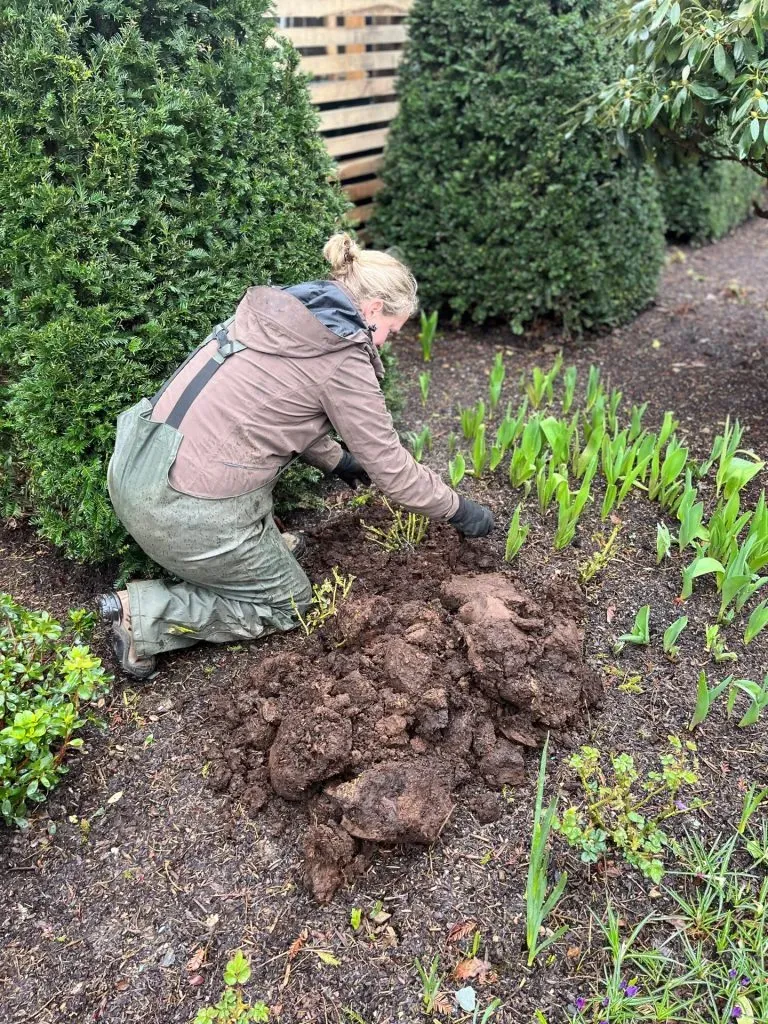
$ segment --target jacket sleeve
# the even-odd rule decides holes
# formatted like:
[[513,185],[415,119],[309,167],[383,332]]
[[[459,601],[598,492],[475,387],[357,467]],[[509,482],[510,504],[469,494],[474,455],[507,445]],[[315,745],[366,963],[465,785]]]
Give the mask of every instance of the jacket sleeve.
[[333,471],[337,466],[342,456],[342,447],[327,434],[312,444],[302,452],[302,458],[311,465],[329,472]]
[[410,511],[421,513],[436,519],[449,519],[458,509],[459,497],[436,473],[415,461],[412,456],[401,444],[370,360],[365,351],[353,352],[339,363],[334,372],[321,386],[320,397],[325,413],[348,447],[379,489],[391,500],[400,504]]

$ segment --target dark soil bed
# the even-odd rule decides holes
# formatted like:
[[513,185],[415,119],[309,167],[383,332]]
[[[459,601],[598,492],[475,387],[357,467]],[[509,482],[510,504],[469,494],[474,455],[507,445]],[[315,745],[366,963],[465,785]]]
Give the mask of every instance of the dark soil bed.
[[[101,728],[90,728],[85,751],[28,832],[0,834],[1,1019],[13,1024],[103,1021],[124,1024],[184,1024],[219,995],[223,965],[234,949],[243,948],[255,969],[246,991],[285,1023],[347,1021],[350,1007],[368,1024],[420,1019],[420,989],[413,958],[428,964],[438,953],[449,999],[461,984],[449,975],[467,955],[474,922],[482,935],[474,984],[485,1003],[497,995],[505,1002],[496,1020],[527,1024],[537,1007],[556,1023],[600,970],[600,939],[589,923],[590,910],[602,914],[608,892],[629,924],[662,904],[644,878],[619,862],[592,869],[556,841],[551,870],[569,869],[568,888],[553,925],[568,924],[571,930],[532,971],[524,965],[525,875],[540,739],[551,729],[550,782],[572,784],[566,758],[579,742],[631,753],[642,768],[655,767],[671,733],[683,733],[693,708],[697,673],[726,674],[704,651],[703,630],[716,617],[717,597],[705,581],[685,608],[691,621],[674,664],[661,654],[660,634],[679,615],[680,559],[655,566],[656,508],[639,497],[622,505],[617,553],[603,573],[579,589],[578,569],[617,523],[599,521],[599,504],[584,517],[574,545],[558,554],[552,547],[553,522],[525,508],[532,534],[512,567],[503,562],[504,526],[520,498],[501,478],[464,482],[462,491],[492,505],[501,527],[488,541],[462,541],[449,527],[435,525],[415,552],[388,555],[365,539],[359,520],[377,521],[380,509],[352,507],[349,492],[336,492],[323,513],[295,521],[309,532],[308,572],[318,582],[335,567],[358,578],[334,624],[308,640],[300,632],[250,645],[196,648],[166,659],[148,684],[118,679]],[[398,342],[409,430],[429,422],[435,442],[425,461],[444,472],[456,408],[484,396],[494,352],[507,352],[506,398],[514,399],[520,371],[549,363],[561,345],[583,380],[592,362],[624,393],[624,406],[647,401],[649,426],[673,409],[694,452],[703,456],[729,413],[748,427],[747,445],[768,457],[768,224],[755,220],[713,247],[672,250],[657,304],[632,324],[604,336],[568,341],[545,329],[517,339],[505,330],[442,332],[435,343],[430,398],[422,410],[417,379],[423,365],[413,333]],[[697,735],[703,810],[676,821],[706,837],[733,829],[749,782],[768,784],[766,724],[740,731],[718,706]],[[0,585],[18,600],[62,616],[68,607],[87,604],[110,581],[114,568],[88,569],[63,562],[23,524],[7,524],[0,533]],[[737,627],[725,632],[742,676],[757,679],[768,670],[766,633],[745,649]],[[651,604],[652,646],[613,656],[611,644],[643,604]],[[105,637],[97,634],[95,648],[109,660]],[[362,909],[360,928],[350,926],[352,908]]]

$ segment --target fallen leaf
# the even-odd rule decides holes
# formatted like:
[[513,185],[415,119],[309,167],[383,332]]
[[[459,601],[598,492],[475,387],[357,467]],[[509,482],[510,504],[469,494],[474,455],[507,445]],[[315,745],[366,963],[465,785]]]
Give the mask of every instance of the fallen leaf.
[[435,999],[433,1009],[439,1013],[449,1015],[453,1013],[453,1007],[449,1000],[444,996],[440,995]]
[[491,971],[491,966],[489,962],[476,956],[462,961],[456,966],[453,973],[456,980],[464,981],[465,980],[476,979],[480,985],[484,985],[489,978]]
[[606,620],[609,624],[613,622],[615,615],[616,609],[616,605],[609,605],[606,609]]
[[308,938],[308,933],[307,929],[304,929],[296,940],[290,945],[288,952],[288,957],[289,961],[295,958],[305,945]]
[[582,951],[580,946],[572,946],[567,949],[566,953],[566,957],[570,959],[578,959],[581,955]]
[[373,923],[377,925],[381,925],[385,923],[392,917],[392,914],[385,911],[381,911],[370,915],[370,919]]
[[205,959],[205,947],[199,947],[193,954],[186,965],[186,970],[194,974],[199,971]]
[[648,894],[649,898],[655,899],[661,897],[662,893],[658,888],[654,887],[655,888],[650,889]]
[[655,339],[654,338],[650,346],[654,349],[660,349],[662,344],[659,338]]
[[323,950],[309,949],[306,951],[315,953],[322,962],[331,966],[340,966],[341,961],[336,958],[330,952]]
[[448,942],[458,942],[474,932],[477,928],[477,922],[473,919],[453,924],[450,928],[448,934]]
[[120,801],[123,796],[124,791],[120,790],[121,791],[117,791],[110,796],[107,801],[106,801],[108,805],[112,805]]
[[197,987],[201,986],[204,982],[204,978],[201,974],[196,974],[191,976],[188,980],[190,986]]
[[127,990],[129,986],[129,981],[124,978],[120,978],[116,980],[114,985],[115,989],[119,992],[123,992]]
[[206,928],[210,930],[214,929],[217,924],[219,920],[219,914],[213,914],[206,918],[205,923]]

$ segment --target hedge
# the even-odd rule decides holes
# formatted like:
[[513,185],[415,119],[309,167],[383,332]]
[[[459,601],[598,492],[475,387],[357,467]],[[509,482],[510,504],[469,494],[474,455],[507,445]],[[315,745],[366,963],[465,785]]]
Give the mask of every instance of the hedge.
[[755,200],[766,183],[763,178],[741,165],[731,162],[702,159],[698,161],[659,169],[659,187],[665,219],[667,236],[671,239],[702,244],[722,237],[749,217]]
[[466,315],[479,322],[504,316],[518,332],[532,319],[552,314],[573,329],[624,321],[653,297],[663,259],[663,222],[653,171],[616,159],[611,142],[593,129],[584,129],[567,139],[563,131],[569,110],[605,80],[617,56],[609,51],[599,20],[605,6],[597,0],[510,0],[415,0],[409,23],[410,37],[399,76],[400,112],[391,129],[383,174],[385,187],[378,200],[371,228],[377,244],[398,244],[419,278],[424,307],[448,309],[456,319]]
[[[0,7],[0,305],[5,310],[0,338],[0,401],[7,403],[0,438],[9,447],[39,531],[78,559],[97,559],[114,554],[126,540],[109,504],[104,480],[118,413],[155,388],[213,324],[230,313],[245,288],[252,283],[294,283],[323,273],[322,247],[348,204],[337,186],[327,181],[331,168],[303,78],[296,74],[297,52],[275,36],[267,0],[115,0],[100,5],[79,0],[5,0]],[[6,503],[10,468],[7,457],[0,462],[5,472]]]

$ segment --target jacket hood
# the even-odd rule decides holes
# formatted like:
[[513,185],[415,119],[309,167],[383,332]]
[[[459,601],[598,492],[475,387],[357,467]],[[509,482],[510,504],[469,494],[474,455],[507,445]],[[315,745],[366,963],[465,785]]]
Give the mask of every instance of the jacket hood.
[[382,378],[384,371],[380,357],[362,316],[348,293],[333,281],[314,281],[286,288],[256,286],[248,289],[236,310],[233,334],[236,339],[253,350],[293,358],[315,357],[324,353],[335,353],[354,346],[364,348],[374,367],[377,377]]

